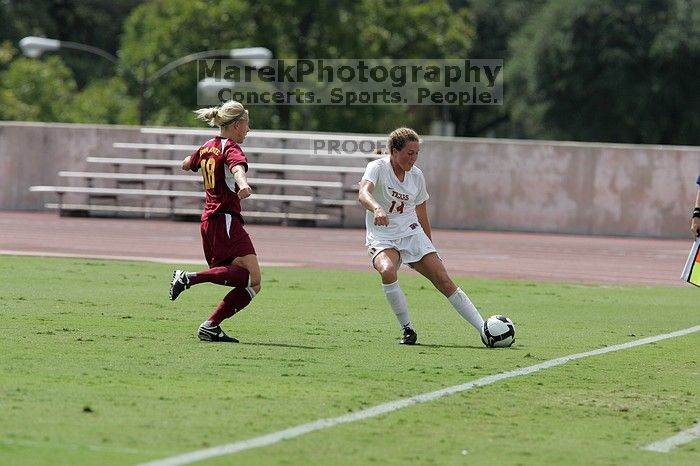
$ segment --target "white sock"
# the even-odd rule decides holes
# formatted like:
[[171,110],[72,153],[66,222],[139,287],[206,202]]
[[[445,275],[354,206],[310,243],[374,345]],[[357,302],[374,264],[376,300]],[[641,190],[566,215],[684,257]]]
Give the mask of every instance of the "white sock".
[[410,321],[405,296],[399,285],[398,281],[390,284],[382,284],[384,292],[392,310],[393,311],[402,327],[410,326]]
[[465,293],[459,288],[448,298],[448,299],[453,306],[462,317],[466,320],[480,332],[483,328],[484,320],[476,308]]

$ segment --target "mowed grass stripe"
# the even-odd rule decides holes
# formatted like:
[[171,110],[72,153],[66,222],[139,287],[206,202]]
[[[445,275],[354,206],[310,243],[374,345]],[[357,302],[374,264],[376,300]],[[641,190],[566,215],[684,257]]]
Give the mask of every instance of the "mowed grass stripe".
[[312,432],[333,427],[339,425],[363,420],[402,409],[416,404],[430,402],[446,396],[466,391],[478,387],[492,384],[507,379],[531,374],[536,372],[565,364],[572,361],[590,357],[632,348],[668,339],[683,336],[700,331],[700,324],[688,328],[665,334],[658,335],[590,351],[561,357],[530,366],[484,377],[462,384],[386,403],[338,417],[322,419],[276,432],[242,441],[196,451],[150,462],[144,463],[138,466],[176,466],[185,465],[219,456],[234,454],[243,451],[268,446],[285,440],[289,440]]
[[[515,347],[505,350],[489,350],[428,281],[407,270],[401,277],[421,344],[408,348],[396,344],[400,332],[374,273],[263,267],[263,291],[248,309],[223,326],[243,342],[237,345],[207,345],[196,340],[195,329],[226,291],[207,284],[190,289],[174,303],[166,298],[173,266],[153,263],[2,256],[0,260],[3,290],[0,302],[0,373],[0,408],[8,417],[0,426],[0,465],[131,465],[259,437],[323,419],[330,419],[553,359],[697,325],[697,289],[688,287],[599,286],[456,278],[485,315],[502,313],[513,318],[519,331]],[[472,465],[517,460],[521,466],[572,465],[570,453],[577,450],[578,464],[658,465],[666,457],[673,466],[697,465],[696,443],[680,446],[666,456],[642,450],[643,446],[686,429],[695,422],[698,405],[696,352],[700,333],[602,357],[582,360],[530,377],[518,377],[377,417],[322,430],[270,446],[212,458],[200,464],[323,465],[415,464],[455,466],[463,465],[465,449]]]

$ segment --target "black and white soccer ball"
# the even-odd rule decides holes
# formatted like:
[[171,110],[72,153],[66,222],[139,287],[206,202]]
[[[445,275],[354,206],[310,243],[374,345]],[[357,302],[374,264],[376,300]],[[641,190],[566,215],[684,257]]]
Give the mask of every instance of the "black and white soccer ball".
[[484,345],[491,348],[500,347],[509,347],[515,342],[515,327],[511,319],[502,315],[495,315],[488,318],[484,323],[481,335],[482,341]]

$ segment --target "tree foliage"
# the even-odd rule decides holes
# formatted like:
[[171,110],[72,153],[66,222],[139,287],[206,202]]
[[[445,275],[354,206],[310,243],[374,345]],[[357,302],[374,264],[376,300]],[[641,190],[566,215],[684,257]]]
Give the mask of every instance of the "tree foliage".
[[109,79],[94,81],[75,95],[70,106],[65,115],[65,121],[74,122],[98,122],[102,124],[138,124],[138,102],[136,98],[129,95],[126,83],[120,79],[115,77]]
[[699,55],[697,8],[688,10],[688,2],[683,0],[641,0],[621,3],[613,0],[563,0],[549,3],[513,40],[513,60],[508,81],[512,115],[529,136],[562,139],[641,143],[685,143],[698,141],[698,122],[693,103],[697,101],[697,94],[692,91],[692,79],[700,70],[700,61],[688,59]]
[[54,56],[42,61],[23,58],[15,59],[5,71],[0,72],[0,118],[8,120],[60,121],[65,121],[65,113],[70,107],[72,99],[76,89],[76,84],[71,72],[58,57]]
[[470,16],[466,8],[453,9],[447,1],[433,0],[418,2],[407,0],[396,1],[384,0],[367,0],[359,3],[358,20],[359,49],[373,57],[410,58],[458,58],[467,56],[474,34]]
[[[173,60],[198,51],[259,46],[269,48],[277,59],[389,58],[393,59],[498,58],[504,59],[504,106],[362,106],[252,105],[253,127],[364,132],[385,132],[398,125],[410,125],[425,133],[432,121],[447,118],[456,125],[456,135],[562,139],[643,143],[697,144],[700,139],[700,118],[695,81],[700,67],[700,0],[363,0],[272,0],[261,2],[250,0],[0,0],[0,119],[136,124],[141,95],[146,105],[149,124],[193,125],[192,110],[197,107],[197,83],[201,76],[195,63],[185,64],[154,80],[154,75]],[[31,34],[97,46],[119,57],[118,67],[99,57],[73,50],[63,50],[32,61],[18,55],[16,41]]]
[[[62,49],[57,53],[48,53],[36,60],[21,58],[16,47],[22,37],[34,35],[95,46],[113,54],[117,54],[122,24],[129,12],[144,0],[112,0],[108,2],[100,0],[4,0],[0,2],[0,119],[76,122],[113,123],[136,123],[133,99],[125,98],[124,92],[116,92],[125,85],[112,82],[115,72],[114,64],[97,56],[70,49]],[[115,103],[126,110],[116,112],[118,120],[105,109],[114,109]],[[96,92],[96,88],[108,87],[110,92]],[[22,73],[28,73],[23,80]]]
[[[241,1],[169,0],[155,0],[136,7],[125,23],[120,52],[121,69],[131,70],[131,76],[122,74],[125,79],[130,79],[133,94],[140,95],[139,80],[148,79],[173,60],[200,51],[236,48],[249,46],[248,38],[253,34],[256,26],[245,18],[249,15],[248,5]],[[196,61],[179,67],[147,85],[148,121],[155,124],[173,125],[182,124],[187,121],[191,124],[191,110],[196,107],[196,88],[198,80]]]
[[[105,50],[113,55],[117,53],[119,46],[119,38],[123,22],[133,8],[145,0],[5,0],[0,3],[0,40],[9,39],[16,41],[25,36],[40,36],[91,45]],[[61,58],[73,72],[79,88],[85,85],[91,80],[107,78],[114,75],[113,65],[92,55],[72,50],[61,51]]]
[[[536,16],[547,0],[473,0],[468,2],[475,30],[474,39],[468,55],[473,58],[492,59],[503,59],[505,71],[511,67],[511,55],[510,40],[526,23],[530,17]],[[455,123],[457,134],[461,136],[480,136],[491,135],[513,137],[517,135],[519,128],[513,126],[510,122],[508,105],[497,105],[495,106],[469,106],[465,108],[450,108],[450,120]],[[507,80],[504,87],[506,103],[513,97]]]
[[[149,2],[137,8],[127,20],[120,56],[127,68],[136,69],[146,62],[146,75],[151,75],[174,58],[201,50],[261,46],[269,48],[275,58],[289,59],[304,58],[439,58],[466,55],[473,35],[466,12],[462,9],[455,15],[446,0],[432,0],[417,3],[410,0],[373,0],[328,2],[324,0],[273,0],[266,2],[231,1],[174,0]],[[315,130],[368,131],[386,131],[402,120],[408,123],[424,124],[425,108],[413,109],[391,106],[327,107],[323,106],[281,105],[276,107],[258,106],[253,108],[256,121],[264,127]],[[181,66],[153,84],[149,103],[154,109],[149,121],[162,124],[193,124],[190,110],[196,108],[196,85],[199,77],[193,64]]]

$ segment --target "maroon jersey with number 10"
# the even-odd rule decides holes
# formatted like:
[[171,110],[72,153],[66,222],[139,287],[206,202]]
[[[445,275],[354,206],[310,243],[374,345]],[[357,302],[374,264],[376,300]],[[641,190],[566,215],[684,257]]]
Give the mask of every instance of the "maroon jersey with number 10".
[[240,219],[241,213],[241,205],[237,193],[239,189],[230,170],[236,165],[243,164],[246,172],[248,168],[246,157],[239,145],[231,140],[217,136],[203,144],[200,148],[190,155],[190,169],[196,172],[201,170],[206,195],[205,206],[201,216],[202,221],[206,220],[211,214],[224,213],[236,214]]

